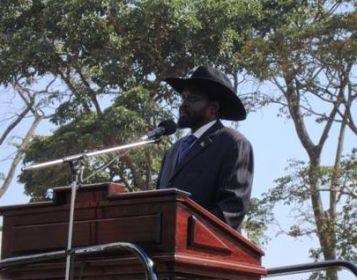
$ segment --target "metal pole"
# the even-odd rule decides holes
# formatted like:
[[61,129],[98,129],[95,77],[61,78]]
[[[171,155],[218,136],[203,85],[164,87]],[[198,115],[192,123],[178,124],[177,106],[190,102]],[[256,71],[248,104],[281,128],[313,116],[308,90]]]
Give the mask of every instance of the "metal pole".
[[329,260],[325,261],[300,264],[296,265],[284,266],[272,268],[267,269],[267,273],[266,277],[271,277],[283,275],[288,275],[307,272],[311,272],[312,271],[326,269],[332,267],[343,267],[349,270],[357,277],[357,266],[351,262],[343,260]]
[[71,192],[70,211],[69,218],[68,231],[68,235],[66,257],[66,265],[65,280],[69,280],[71,268],[72,248],[73,230],[74,220],[74,216],[75,204],[76,194],[80,181],[80,175],[83,169],[83,158],[76,161],[71,161],[69,162],[74,178],[73,182],[71,184]]

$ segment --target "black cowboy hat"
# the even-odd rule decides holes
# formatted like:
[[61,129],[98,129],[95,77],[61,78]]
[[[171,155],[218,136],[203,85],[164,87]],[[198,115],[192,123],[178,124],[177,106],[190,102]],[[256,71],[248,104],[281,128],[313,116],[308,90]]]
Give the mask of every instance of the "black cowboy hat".
[[235,120],[233,121],[244,120],[246,117],[246,111],[240,99],[236,94],[230,81],[226,75],[219,70],[208,66],[199,66],[193,73],[190,78],[185,79],[179,78],[168,78],[164,80],[178,92],[182,93],[185,87],[189,86],[197,86],[203,89],[210,97],[219,101],[220,105],[220,118],[228,120]]

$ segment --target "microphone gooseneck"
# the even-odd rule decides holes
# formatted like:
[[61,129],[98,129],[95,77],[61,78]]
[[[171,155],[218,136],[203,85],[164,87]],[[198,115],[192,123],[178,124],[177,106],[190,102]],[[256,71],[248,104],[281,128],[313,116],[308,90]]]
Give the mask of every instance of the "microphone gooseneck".
[[108,148],[102,150],[98,150],[90,152],[82,153],[66,156],[62,158],[41,163],[34,164],[22,167],[22,170],[25,171],[45,168],[56,165],[60,165],[67,162],[71,162],[85,158],[89,157],[93,157],[104,154],[110,153],[117,152],[121,150],[126,150],[137,147],[145,145],[150,143],[154,143],[163,135],[169,135],[173,134],[176,130],[176,123],[172,120],[165,120],[160,122],[157,128],[148,132],[147,135],[141,138],[141,141],[125,145]]

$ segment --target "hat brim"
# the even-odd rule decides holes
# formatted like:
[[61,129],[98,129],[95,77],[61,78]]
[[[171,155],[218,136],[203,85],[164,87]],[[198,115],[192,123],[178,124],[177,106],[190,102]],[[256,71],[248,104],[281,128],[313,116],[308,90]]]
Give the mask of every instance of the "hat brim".
[[210,79],[200,78],[191,78],[187,79],[175,78],[168,78],[164,80],[181,95],[185,87],[190,86],[197,86],[205,90],[206,93],[211,97],[218,100],[220,104],[220,117],[221,119],[237,121],[246,119],[246,111],[239,97],[229,88],[221,84]]

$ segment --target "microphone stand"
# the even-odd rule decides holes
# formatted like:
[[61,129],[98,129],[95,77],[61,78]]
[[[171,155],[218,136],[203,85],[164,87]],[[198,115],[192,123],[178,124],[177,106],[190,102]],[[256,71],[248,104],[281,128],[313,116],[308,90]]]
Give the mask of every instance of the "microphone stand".
[[125,145],[112,147],[113,148],[109,148],[86,153],[82,153],[69,156],[59,159],[42,163],[35,164],[23,167],[22,170],[25,171],[40,169],[56,165],[60,165],[64,163],[73,161],[78,160],[82,158],[86,158],[100,155],[128,149],[148,144],[153,143],[160,141],[160,138],[156,138],[154,139],[150,139],[133,143]]
[[[75,202],[77,190],[82,182],[81,181],[81,175],[83,171],[84,167],[85,157],[83,156],[77,160],[73,160],[68,162],[74,179],[71,185],[71,194],[70,209],[68,229],[68,235],[66,255],[66,265],[65,280],[69,280],[70,275],[72,274],[73,268],[71,265],[73,251],[72,250],[73,227],[74,221],[74,216]],[[72,267],[72,271],[71,268]]]
[[100,155],[128,149],[160,141],[160,136],[155,138],[137,142],[129,144],[86,153],[82,153],[69,156],[59,159],[42,163],[26,166],[21,169],[24,171],[35,170],[50,167],[48,166],[60,165],[65,163],[69,163],[70,168],[74,178],[71,184],[71,193],[70,210],[68,228],[68,238],[66,254],[66,265],[65,280],[69,280],[71,273],[71,264],[73,251],[72,250],[72,242],[73,232],[74,216],[76,193],[81,183],[81,173],[83,172],[85,160],[89,157],[92,157]]

